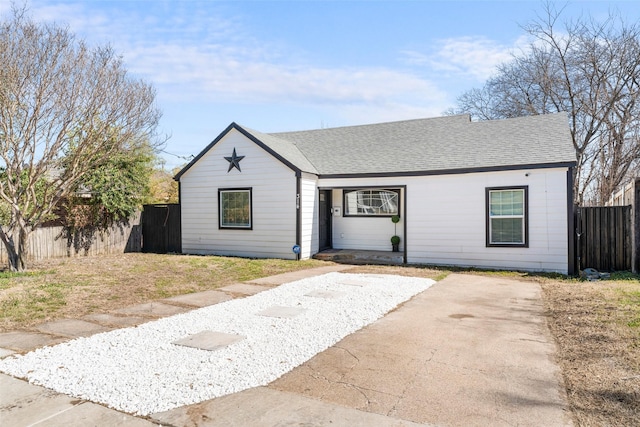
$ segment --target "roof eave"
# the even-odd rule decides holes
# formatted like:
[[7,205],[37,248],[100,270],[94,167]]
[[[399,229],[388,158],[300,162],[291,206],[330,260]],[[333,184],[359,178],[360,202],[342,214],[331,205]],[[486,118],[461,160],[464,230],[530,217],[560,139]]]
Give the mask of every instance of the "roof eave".
[[393,172],[377,172],[357,173],[335,174],[319,174],[317,178],[322,179],[349,178],[372,178],[395,177],[420,176],[429,176],[473,173],[507,171],[540,169],[561,168],[570,168],[576,166],[576,161],[562,162],[534,164],[511,165],[464,168],[432,170],[405,171]]
[[303,171],[298,167],[282,156],[249,132],[244,129],[240,126],[236,124],[236,129],[250,140],[255,143],[263,149],[268,153],[295,172],[296,176],[300,176]]

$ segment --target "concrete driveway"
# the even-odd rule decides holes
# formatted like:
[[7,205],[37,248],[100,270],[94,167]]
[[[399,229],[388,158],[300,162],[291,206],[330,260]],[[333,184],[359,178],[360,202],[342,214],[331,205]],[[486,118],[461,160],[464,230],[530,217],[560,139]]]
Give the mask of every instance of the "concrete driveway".
[[137,418],[30,385],[23,381],[0,374],[0,424],[30,419],[26,425],[71,426],[101,425],[244,426],[410,426],[421,424],[443,426],[554,426],[571,425],[561,374],[554,361],[555,345],[548,331],[538,284],[496,277],[452,274],[376,322],[349,336],[269,385],[142,418]]
[[266,426],[299,425],[309,426],[332,425],[393,426],[421,424],[444,426],[554,426],[571,425],[560,371],[554,361],[555,345],[548,331],[540,295],[540,287],[535,283],[492,277],[452,274],[378,321],[353,334],[267,386],[155,415],[154,420],[175,425],[203,426],[242,425],[262,425]]

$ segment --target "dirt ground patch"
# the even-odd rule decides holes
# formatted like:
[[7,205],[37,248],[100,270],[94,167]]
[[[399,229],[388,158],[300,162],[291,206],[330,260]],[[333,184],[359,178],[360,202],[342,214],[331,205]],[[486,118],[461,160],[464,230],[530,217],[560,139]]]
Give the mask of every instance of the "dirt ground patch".
[[640,280],[630,280],[587,282],[585,281],[543,281],[542,286],[545,304],[549,314],[549,326],[559,348],[557,359],[562,370],[570,406],[577,426],[634,426],[640,424]]
[[360,273],[383,274],[390,274],[402,276],[413,277],[432,278],[430,279],[439,280],[445,277],[449,274],[449,270],[440,270],[431,268],[412,266],[395,266],[373,265],[357,265],[347,270],[348,273]]

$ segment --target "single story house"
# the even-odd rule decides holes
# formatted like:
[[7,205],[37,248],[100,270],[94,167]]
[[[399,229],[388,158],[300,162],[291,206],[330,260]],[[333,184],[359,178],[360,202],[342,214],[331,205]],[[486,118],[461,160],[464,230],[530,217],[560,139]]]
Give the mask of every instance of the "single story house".
[[[325,249],[391,250],[390,237],[398,234],[405,263],[411,263],[573,273],[573,173],[576,161],[566,114],[550,114],[509,119],[474,122],[468,115],[461,115],[305,131],[266,134],[232,123],[176,175],[180,190],[183,253],[248,257],[308,258]],[[391,221],[393,216],[399,216],[398,224]]]

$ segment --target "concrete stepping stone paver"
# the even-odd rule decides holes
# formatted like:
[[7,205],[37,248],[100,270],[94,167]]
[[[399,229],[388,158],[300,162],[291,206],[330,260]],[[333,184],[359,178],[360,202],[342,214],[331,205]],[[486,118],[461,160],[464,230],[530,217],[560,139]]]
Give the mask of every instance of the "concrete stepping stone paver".
[[151,302],[128,307],[114,311],[117,313],[157,317],[163,317],[183,313],[190,310],[186,308],[159,302]]
[[240,426],[295,426],[344,426],[363,427],[367,426],[388,427],[416,427],[425,425],[333,404],[299,394],[279,391],[264,387],[257,387],[193,405],[185,406],[169,411],[152,414],[151,419],[164,425],[213,427]]
[[301,307],[272,306],[268,308],[257,313],[258,315],[270,317],[283,318],[293,318],[301,314],[307,310]]
[[138,325],[146,322],[150,319],[147,318],[134,316],[121,315],[121,316],[105,313],[96,313],[84,316],[83,319],[93,322],[120,327],[129,327]]
[[15,351],[3,348],[0,348],[0,359],[15,353]]
[[388,277],[388,275],[380,274],[366,274],[362,277],[369,278],[371,278],[384,279]]
[[238,283],[234,284],[219,288],[217,288],[221,291],[246,295],[253,295],[266,290],[270,289],[269,287],[258,285],[252,284]]
[[72,337],[86,337],[98,333],[109,331],[112,329],[98,324],[77,319],[63,319],[59,320],[53,321],[38,325],[34,328],[42,332]]
[[204,331],[197,333],[173,342],[171,344],[196,348],[204,350],[213,351],[223,348],[240,341],[244,340],[247,337],[240,335],[230,334],[214,331]]
[[353,268],[353,265],[343,265],[336,264],[309,269],[305,269],[271,276],[255,279],[248,282],[254,284],[270,286],[275,286],[291,282],[332,272],[337,272]]
[[163,301],[179,303],[199,307],[203,307],[212,305],[232,299],[232,297],[226,293],[215,290],[211,290],[207,291],[181,295],[165,299]]
[[[68,410],[81,401],[65,395],[57,393],[42,387],[32,385],[25,381],[17,379],[7,375],[0,374],[0,389],[2,392],[0,395],[0,404],[1,412],[0,419],[5,426],[27,426],[34,425],[42,421],[50,418],[63,411]],[[53,425],[52,422],[47,425]]]
[[117,426],[136,427],[158,427],[158,424],[150,421],[104,407],[104,406],[90,402],[83,402],[74,406],[69,410],[62,411],[53,417],[43,421],[41,424],[37,424],[33,427],[46,426],[60,426],[64,427],[83,426],[108,426],[113,427]]
[[134,427],[155,426],[155,423],[110,409],[98,404],[88,402],[64,395],[7,375],[0,374],[0,424],[8,426],[87,426],[91,425],[100,426],[130,426]]
[[0,347],[6,349],[17,351],[19,352],[28,351],[41,347],[58,344],[68,340],[68,338],[58,337],[48,334],[36,332],[18,331],[13,331],[11,332],[0,333]]
[[345,293],[337,291],[323,290],[315,290],[304,295],[306,296],[315,298],[332,299],[336,299],[341,297],[345,295]]
[[343,280],[339,282],[339,284],[351,286],[363,287],[364,286],[367,284],[365,281],[355,280]]

